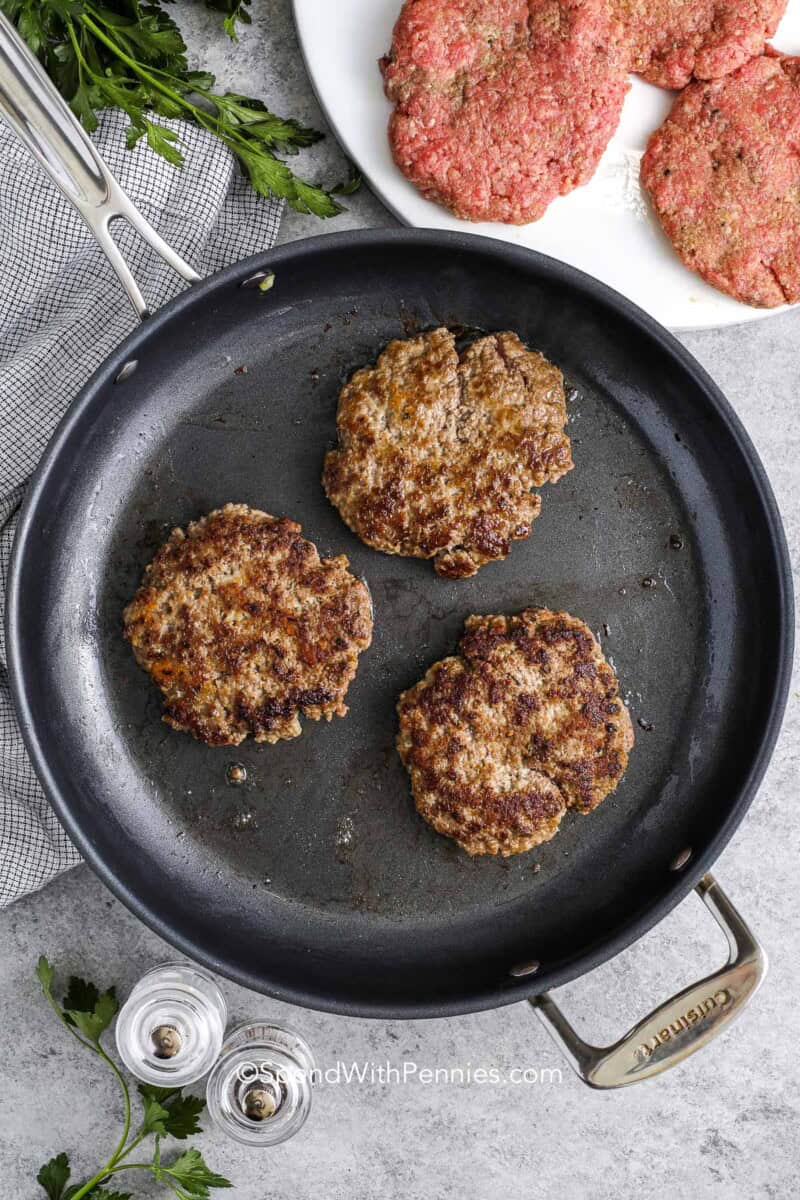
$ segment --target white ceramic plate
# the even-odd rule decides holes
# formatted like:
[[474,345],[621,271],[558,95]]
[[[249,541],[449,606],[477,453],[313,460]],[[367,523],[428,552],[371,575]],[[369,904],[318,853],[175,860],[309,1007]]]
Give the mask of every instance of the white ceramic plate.
[[[388,51],[401,0],[293,0],[295,19],[306,64],[318,98],[339,141],[389,209],[407,225],[423,227],[468,230],[527,246],[573,265],[611,285],[669,327],[687,329],[720,326],[758,319],[777,311],[751,308],[714,291],[680,263],[649,209],[638,183],[639,161],[650,133],[663,119],[671,105],[672,95],[636,79],[626,100],[620,124],[590,184],[554,201],[543,218],[524,227],[464,222],[422,196],[406,181],[392,161],[385,132],[391,108],[384,96],[377,59]],[[800,54],[800,0],[791,0],[773,42],[780,50]]]

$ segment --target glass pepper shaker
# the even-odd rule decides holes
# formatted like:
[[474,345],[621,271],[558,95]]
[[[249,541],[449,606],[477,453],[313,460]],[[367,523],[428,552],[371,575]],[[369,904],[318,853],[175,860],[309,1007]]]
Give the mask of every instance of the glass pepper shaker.
[[227,1009],[225,1000],[213,976],[202,968],[187,962],[169,962],[160,965],[145,974],[134,987],[119,1014],[116,1027],[116,1038],[119,1055],[130,1072],[145,1082],[166,1087],[187,1085],[207,1074],[219,1056],[227,1018]]
[[315,1065],[311,1049],[302,1037],[289,1029],[266,1021],[251,1020],[234,1027],[226,1037],[219,1058],[207,1081],[207,1110],[217,1126],[234,1140],[253,1146],[273,1146],[290,1138],[299,1131],[310,1112]]

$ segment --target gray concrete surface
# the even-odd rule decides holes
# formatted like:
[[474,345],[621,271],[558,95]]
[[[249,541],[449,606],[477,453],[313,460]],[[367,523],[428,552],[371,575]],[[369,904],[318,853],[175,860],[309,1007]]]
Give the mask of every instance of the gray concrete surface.
[[[271,1152],[248,1152],[207,1131],[198,1141],[211,1163],[235,1182],[235,1195],[252,1200],[368,1200],[559,1195],[574,1200],[779,1198],[800,1196],[798,1045],[800,1041],[800,942],[796,884],[800,854],[797,813],[800,708],[796,683],[778,749],[752,811],[717,864],[717,874],[768,947],[773,967],[763,990],[732,1031],[671,1074],[618,1094],[592,1093],[573,1077],[526,1006],[439,1022],[391,1023],[344,1019],[289,1008],[225,984],[234,1017],[266,1013],[294,1025],[309,1038],[322,1065],[348,1062],[436,1067],[563,1068],[562,1076],[535,1084],[366,1083],[320,1087],[308,1125],[294,1141]],[[69,1150],[79,1171],[91,1167],[117,1137],[119,1107],[112,1082],[88,1055],[76,1048],[37,995],[32,968],[42,951],[63,967],[117,983],[122,995],[142,972],[171,951],[117,903],[85,867],[0,915],[0,1011],[2,1018],[0,1085],[0,1200],[22,1200],[42,1194],[33,1180],[39,1164],[60,1149]],[[746,327],[691,335],[684,340],[730,397],[763,456],[783,513],[795,563],[800,533],[800,311]],[[723,960],[724,945],[698,899],[691,897],[658,928],[622,956],[559,993],[565,1006],[589,1039],[611,1038],[664,995]],[[264,95],[279,110],[322,124],[297,51],[287,0],[254,0],[254,25],[237,49],[227,45],[198,3],[179,8],[199,61],[216,68],[228,86]],[[349,212],[327,228],[392,223],[367,189],[348,200]],[[330,181],[346,168],[330,138],[306,158],[310,169]],[[323,232],[318,221],[287,214],[283,240]],[[146,1186],[136,1196],[165,1194]]]

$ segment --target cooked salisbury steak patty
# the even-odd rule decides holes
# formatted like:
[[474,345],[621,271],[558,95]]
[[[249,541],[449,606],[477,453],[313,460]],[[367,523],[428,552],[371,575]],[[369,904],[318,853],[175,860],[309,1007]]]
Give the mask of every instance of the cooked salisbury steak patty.
[[390,342],[375,365],[357,371],[341,392],[337,421],[340,448],[327,454],[323,475],[325,491],[351,529],[367,544],[384,552],[433,559],[437,574],[453,578],[472,576],[486,562],[506,557],[512,539],[526,538],[542,502],[530,489],[559,478],[572,467],[561,372],[538,353],[526,349],[514,332],[498,333],[475,340],[459,357],[452,332],[442,328],[411,339]]
[[665,231],[684,263],[715,287],[750,305],[772,307],[800,300],[800,59],[767,54],[751,60],[736,72],[717,81],[691,84],[678,96],[666,121],[652,136],[642,161],[641,179]]
[[444,204],[463,219],[523,223],[539,219],[553,199],[588,181],[616,127],[627,88],[626,59],[610,0],[406,0],[395,26],[391,51],[381,63],[387,97],[396,105],[388,130],[392,152],[399,169],[426,197]]
[[567,808],[587,814],[615,789],[625,769],[634,738],[630,716],[620,700],[617,679],[587,625],[567,613],[534,608],[511,616],[472,616],[467,620],[459,654],[434,664],[422,681],[400,696],[398,750],[409,773],[417,810],[437,831],[456,840],[470,854],[519,854],[553,837]]
[[345,556],[321,560],[314,545],[300,536],[300,524],[236,504],[229,504],[182,529],[175,529],[146,569],[141,586],[124,613],[124,630],[140,665],[148,671],[164,696],[164,720],[175,729],[188,731],[208,745],[236,745],[252,733],[257,741],[274,742],[301,734],[300,714],[315,719],[347,714],[343,698],[356,672],[358,653],[370,645],[372,628],[371,599],[366,585],[350,574]]
[[702,79],[716,79],[734,71],[754,56],[762,53],[766,40],[775,32],[788,0],[613,0],[625,31],[624,37],[629,49],[630,68],[651,82],[666,88],[683,88],[693,76]]

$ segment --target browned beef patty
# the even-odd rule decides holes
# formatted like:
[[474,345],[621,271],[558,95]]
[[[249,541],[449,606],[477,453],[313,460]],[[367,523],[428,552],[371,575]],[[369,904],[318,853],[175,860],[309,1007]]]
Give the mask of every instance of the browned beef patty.
[[553,199],[588,181],[616,127],[628,85],[626,63],[610,0],[405,0],[395,27],[390,54],[382,62],[386,94],[396,107],[389,126],[389,139],[397,167],[427,198],[441,202],[463,219],[524,223],[540,218]]
[[713,286],[750,305],[769,307],[800,301],[800,59],[767,54],[753,59],[733,74],[717,81],[692,83],[676,99],[668,118],[651,138],[642,161],[641,179],[663,228],[684,263]]
[[340,448],[327,454],[323,475],[325,491],[351,529],[368,545],[389,553],[433,559],[437,574],[452,578],[471,576],[485,563],[507,557],[512,539],[527,538],[542,501],[530,489],[556,480],[572,468],[562,374],[539,353],[526,349],[515,333],[503,332],[478,339],[459,356],[452,332],[442,328],[411,339],[390,342],[374,366],[357,371],[341,392],[337,421]]
[[370,645],[372,628],[371,599],[366,585],[349,573],[346,556],[321,560],[314,545],[301,537],[298,523],[232,503],[181,529],[175,529],[146,569],[141,586],[124,613],[124,631],[138,660],[163,693],[164,721],[210,745],[236,745],[252,733],[257,741],[274,742],[301,734],[300,714],[313,719],[347,714],[343,699],[357,669],[358,653]]
[[532,608],[512,616],[472,616],[467,620],[459,654],[434,664],[422,681],[400,696],[398,750],[409,773],[417,810],[437,831],[456,840],[470,854],[518,854],[554,837],[567,808],[588,814],[616,787],[625,769],[634,740],[631,719],[619,696],[618,681],[586,623],[566,613]]

